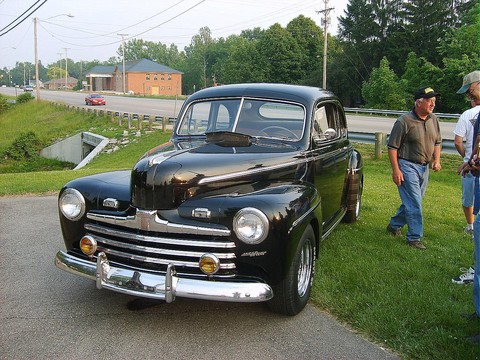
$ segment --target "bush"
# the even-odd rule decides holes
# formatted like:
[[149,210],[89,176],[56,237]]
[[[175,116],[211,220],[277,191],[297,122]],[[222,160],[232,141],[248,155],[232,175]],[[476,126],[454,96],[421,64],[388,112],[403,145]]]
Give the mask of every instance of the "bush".
[[34,99],[33,95],[29,92],[25,92],[22,94],[17,96],[17,103],[22,104]]
[[17,137],[9,148],[5,151],[5,155],[8,159],[19,160],[25,160],[33,158],[37,156],[39,152],[43,147],[41,142],[33,131],[31,131],[26,133],[22,133]]
[[9,106],[6,97],[0,94],[0,114],[7,110]]

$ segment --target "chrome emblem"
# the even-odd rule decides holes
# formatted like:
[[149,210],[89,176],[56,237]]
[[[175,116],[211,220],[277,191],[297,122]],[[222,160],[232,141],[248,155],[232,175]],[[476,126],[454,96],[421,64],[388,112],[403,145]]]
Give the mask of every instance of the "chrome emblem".
[[137,216],[138,223],[141,230],[148,231],[150,230],[151,224],[155,224],[156,212],[156,210],[151,211],[137,210],[136,216]]
[[211,212],[209,209],[205,208],[197,208],[193,210],[192,211],[192,217],[198,218],[209,219],[211,218]]
[[120,203],[117,199],[111,198],[107,198],[103,200],[103,206],[106,207],[118,209],[120,205]]

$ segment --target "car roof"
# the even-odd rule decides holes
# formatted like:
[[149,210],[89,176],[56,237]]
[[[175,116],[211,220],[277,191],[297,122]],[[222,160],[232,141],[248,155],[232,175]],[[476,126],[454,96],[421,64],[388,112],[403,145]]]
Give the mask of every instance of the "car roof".
[[240,84],[224,85],[203,89],[193,94],[188,98],[188,102],[203,98],[232,97],[253,97],[292,101],[310,104],[320,98],[328,99],[329,98],[337,98],[333,93],[322,88],[298,85],[267,83],[249,83],[245,84]]

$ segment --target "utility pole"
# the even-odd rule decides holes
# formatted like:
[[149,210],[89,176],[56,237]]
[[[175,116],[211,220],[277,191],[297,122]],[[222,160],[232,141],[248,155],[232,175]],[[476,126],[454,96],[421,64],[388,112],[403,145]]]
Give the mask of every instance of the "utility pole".
[[323,64],[323,88],[326,89],[327,69],[327,45],[328,31],[329,17],[330,11],[334,10],[334,7],[332,7],[328,8],[328,4],[329,0],[323,0],[324,4],[324,9],[319,11],[315,11],[319,14],[323,14],[323,17],[322,24],[324,27],[324,54],[323,59],[324,57]]
[[38,55],[37,34],[37,28],[38,18],[34,16],[34,46],[35,66],[35,74],[36,94],[36,102],[40,101],[40,89],[39,72]]
[[65,58],[66,56],[65,61],[66,61],[65,72],[66,70],[65,79],[65,90],[69,89],[68,88],[68,80],[67,82],[68,76],[68,59],[67,50],[70,48],[63,48],[65,51]]
[[123,86],[123,93],[125,96],[126,90],[126,86],[125,67],[125,46],[124,37],[129,35],[127,34],[117,34],[117,35],[122,37],[122,55],[123,53],[122,68]]
[[[60,71],[59,72],[59,81],[60,79],[58,89],[59,91],[61,88],[61,80],[62,76],[61,73],[62,69],[62,65],[61,61],[63,53],[57,53],[59,56],[60,57],[59,62]],[[55,90],[57,90],[56,88]]]

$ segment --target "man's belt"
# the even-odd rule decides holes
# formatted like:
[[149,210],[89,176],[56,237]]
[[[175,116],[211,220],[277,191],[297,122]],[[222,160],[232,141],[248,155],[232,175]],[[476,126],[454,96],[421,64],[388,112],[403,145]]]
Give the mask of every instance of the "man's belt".
[[416,161],[403,158],[399,157],[399,159],[405,160],[412,163],[420,165],[425,166],[429,164],[429,162],[420,162]]

